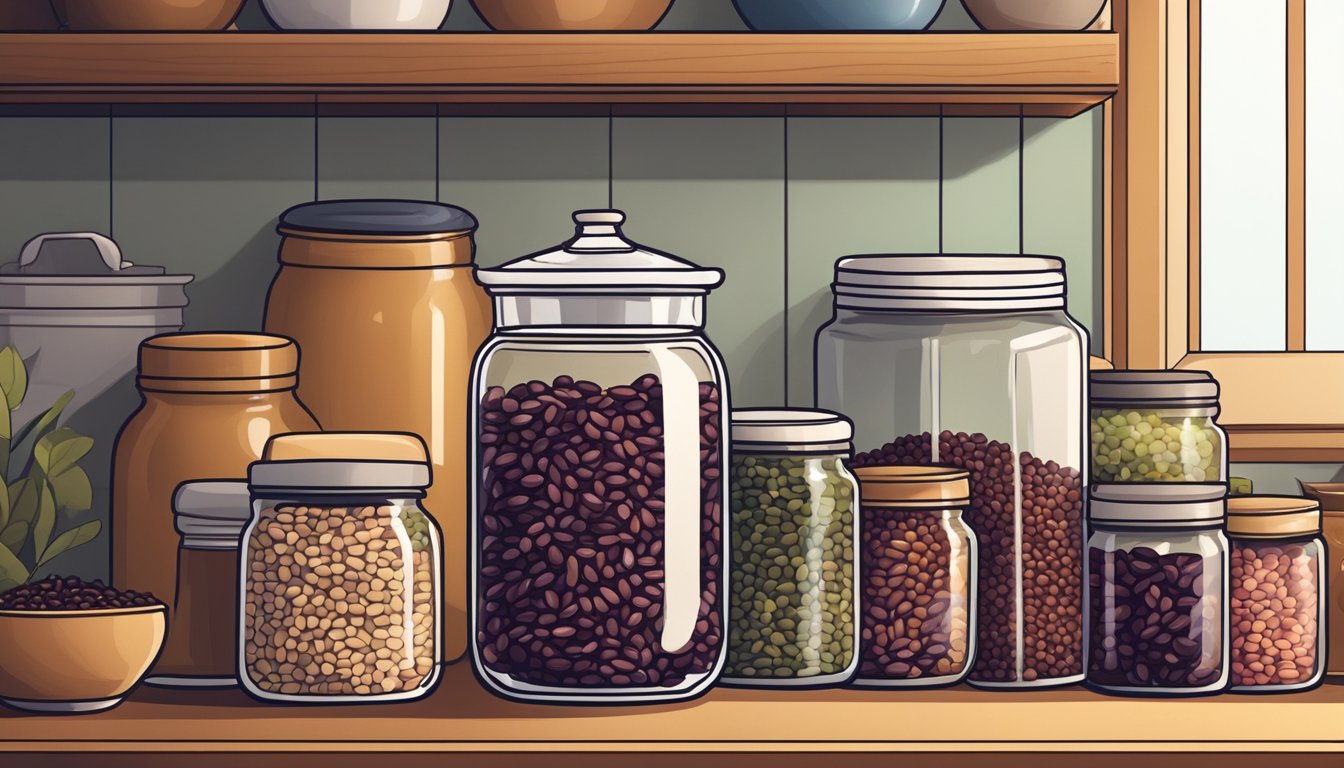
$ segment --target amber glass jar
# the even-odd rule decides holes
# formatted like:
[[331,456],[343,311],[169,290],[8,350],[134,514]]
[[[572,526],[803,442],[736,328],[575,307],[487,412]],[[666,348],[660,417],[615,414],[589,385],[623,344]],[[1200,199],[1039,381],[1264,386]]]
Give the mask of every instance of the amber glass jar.
[[176,567],[179,537],[173,523],[172,500],[176,488],[185,481],[201,478],[245,476],[248,466],[260,457],[271,435],[318,429],[317,422],[296,397],[298,350],[291,339],[269,335],[209,333],[160,335],[146,340],[140,347],[138,385],[143,402],[122,428],[114,448],[112,504],[112,572],[115,585],[152,593],[171,607],[176,597]]
[[270,289],[264,329],[296,339],[302,350],[300,397],[327,430],[412,432],[422,437],[429,448],[434,484],[423,504],[445,532],[445,657],[452,661],[464,655],[467,639],[466,562],[467,393],[472,357],[492,328],[491,304],[475,279],[473,234],[478,224],[467,210],[439,203],[402,200],[336,200],[299,205],[283,213],[278,231],[284,236],[279,255],[281,267]]
[[152,685],[189,688],[233,686],[236,682],[236,658],[239,542],[243,529],[252,516],[248,483],[241,481],[191,481],[180,485],[173,498],[174,524],[181,537],[177,566],[177,590],[173,604],[174,619],[162,653],[155,666],[155,674],[145,681]]

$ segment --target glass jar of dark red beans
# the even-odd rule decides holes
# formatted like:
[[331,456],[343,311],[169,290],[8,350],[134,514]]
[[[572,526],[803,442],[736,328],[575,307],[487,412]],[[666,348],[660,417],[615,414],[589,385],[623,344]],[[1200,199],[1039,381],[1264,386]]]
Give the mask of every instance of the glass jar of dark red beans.
[[1087,333],[1066,313],[1064,263],[1054,257],[965,255],[915,256],[876,255],[842,258],[835,269],[833,318],[817,332],[815,372],[817,406],[848,414],[856,422],[854,466],[947,464],[968,471],[971,492],[965,520],[977,536],[981,564],[975,584],[978,606],[977,653],[967,682],[980,687],[1038,687],[1080,682],[1083,678],[1085,491],[1088,480],[1085,413]]
[[577,237],[555,250],[520,259],[479,275],[496,304],[496,331],[477,355],[473,377],[473,661],[480,678],[498,695],[528,701],[604,703],[659,702],[695,697],[711,687],[723,667],[727,554],[723,545],[728,400],[723,362],[703,333],[704,298],[724,275],[635,245],[620,234],[624,215],[616,211],[577,212]]
[[1120,694],[1169,696],[1211,694],[1223,691],[1229,682],[1228,543],[1223,531],[1226,489],[1222,484],[1161,483],[1157,484],[1101,484],[1092,489],[1090,517],[1094,531],[1089,541],[1088,685],[1101,691]]

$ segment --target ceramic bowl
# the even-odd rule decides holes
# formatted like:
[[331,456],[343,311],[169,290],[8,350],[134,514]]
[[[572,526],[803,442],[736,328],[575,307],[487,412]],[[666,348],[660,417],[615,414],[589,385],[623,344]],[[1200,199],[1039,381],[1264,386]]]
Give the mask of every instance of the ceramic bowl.
[[230,26],[244,5],[245,0],[51,0],[52,6],[63,23],[71,30],[84,31],[204,31],[221,30]]
[[671,7],[673,0],[471,0],[473,6],[485,22],[493,29],[499,31],[639,31],[652,29],[661,21]]
[[72,611],[0,611],[0,701],[18,709],[41,712],[72,713],[99,711],[116,706],[140,682],[162,650],[166,629],[166,605]]
[[8,31],[23,32],[56,30],[60,25],[48,0],[0,0],[0,31]]
[[738,13],[751,29],[761,31],[915,31],[925,29],[932,24],[946,0],[733,0]]
[[963,6],[978,26],[987,31],[1015,31],[1038,30],[1079,31],[1089,28],[1099,17],[1106,4],[1106,0],[962,0]]
[[451,6],[451,0],[262,0],[261,5],[264,13],[274,26],[283,30],[324,30],[328,31],[349,30],[387,31],[438,30],[445,21]]

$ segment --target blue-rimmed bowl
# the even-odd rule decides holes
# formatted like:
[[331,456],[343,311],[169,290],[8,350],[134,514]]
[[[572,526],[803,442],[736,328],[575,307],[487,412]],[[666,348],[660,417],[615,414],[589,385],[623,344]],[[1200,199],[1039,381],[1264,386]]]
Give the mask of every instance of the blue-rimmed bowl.
[[759,31],[796,32],[807,31],[915,31],[927,29],[933,22],[944,5],[946,0],[734,0],[734,4],[740,16],[751,29]]

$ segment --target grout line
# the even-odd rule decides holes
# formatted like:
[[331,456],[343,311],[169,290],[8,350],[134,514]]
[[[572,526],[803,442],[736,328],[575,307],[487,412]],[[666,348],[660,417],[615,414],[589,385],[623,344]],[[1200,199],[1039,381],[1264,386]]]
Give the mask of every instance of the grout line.
[[313,156],[313,199],[315,202],[320,200],[319,189],[319,171],[320,165],[319,158],[320,136],[319,107],[316,96],[314,96],[313,109],[313,137],[314,141]]
[[441,197],[441,186],[442,182],[441,175],[441,104],[435,103],[434,128],[434,175],[435,179],[434,188],[434,197],[436,202],[442,202]]
[[1018,184],[1018,232],[1019,236],[1018,249],[1019,255],[1025,255],[1025,237],[1024,222],[1025,218],[1024,175],[1024,168],[1025,116],[1024,105],[1020,104],[1018,119],[1018,169],[1019,173]]
[[790,363],[790,348],[791,328],[789,319],[790,309],[790,241],[789,237],[790,209],[790,171],[789,108],[785,103],[783,121],[783,285],[784,300],[783,305],[783,406],[791,408],[790,391],[791,368]]
[[608,106],[608,176],[608,188],[607,209],[614,209],[614,107],[611,105]]
[[108,109],[108,223],[108,239],[115,239],[115,171],[114,130],[115,118],[113,112],[113,105],[109,104]]
[[938,254],[942,255],[944,251],[944,179],[945,171],[944,167],[945,149],[944,145],[945,135],[944,106],[940,104],[938,115],[938,178],[937,191],[938,215],[937,224]]

